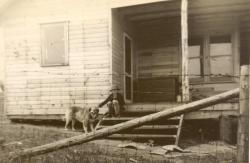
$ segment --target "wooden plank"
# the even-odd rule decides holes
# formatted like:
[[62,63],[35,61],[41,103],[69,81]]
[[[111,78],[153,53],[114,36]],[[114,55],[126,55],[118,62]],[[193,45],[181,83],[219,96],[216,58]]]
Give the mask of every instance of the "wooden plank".
[[[138,104],[133,104],[125,106],[125,111],[128,112],[145,112],[143,113],[150,112],[158,112],[167,109],[171,109],[172,107],[176,107],[182,105],[181,103],[154,103],[150,104],[144,103],[145,104],[142,103]],[[238,109],[238,104],[236,103],[222,103],[220,104],[215,104],[217,105],[207,107],[202,109],[202,110],[207,111],[218,111],[233,110],[237,111]]]
[[124,138],[122,139],[151,139],[149,138],[154,139],[163,139],[170,138],[174,138],[177,136],[173,135],[164,135],[166,134],[162,135],[146,134],[115,134],[110,136],[107,138],[111,138],[115,139],[114,138],[120,139]]
[[240,87],[240,107],[239,111],[238,128],[237,148],[237,163],[248,163],[249,159],[249,151],[248,153],[249,147],[249,107],[250,105],[249,100],[249,96],[250,90],[249,92],[250,86],[249,88],[250,77],[249,79],[250,71],[250,65],[243,65],[245,66],[241,66],[241,70]]
[[30,157],[43,154],[64,148],[84,143],[100,138],[106,137],[124,130],[136,127],[139,127],[149,122],[163,118],[170,118],[181,114],[199,110],[205,107],[213,105],[238,96],[239,94],[239,89],[235,89],[214,96],[201,100],[193,102],[180,106],[169,109],[156,113],[145,116],[138,118],[112,126],[86,134],[64,139],[59,141],[44,145],[27,149],[17,152],[12,152],[8,157],[11,159],[17,159],[21,157]]
[[180,3],[177,1],[168,1],[170,2],[157,3],[153,3],[149,5],[142,5],[132,6],[126,7],[120,10],[120,13],[123,15],[131,16],[138,15],[142,15],[146,13],[162,12],[168,10],[174,10],[172,9],[178,10],[180,8],[178,4]]
[[[152,76],[159,76],[161,75],[162,77],[171,75],[172,74],[179,74],[179,66],[176,65],[179,63],[178,47],[176,46],[171,46],[163,48],[158,48],[154,47],[153,49],[142,49],[139,51],[138,62],[138,71],[139,77],[143,76],[143,74],[148,73],[152,73]],[[145,56],[142,54],[150,54],[152,55]],[[142,41],[144,44],[145,39]]]
[[176,137],[175,144],[176,145],[178,146],[180,136],[181,132],[181,130],[183,122],[184,115],[182,114],[180,117],[178,128]]
[[188,1],[186,0],[182,0],[181,3],[181,52],[182,56],[181,60],[182,60],[181,68],[181,73],[182,79],[181,77],[182,87],[181,85],[182,91],[182,101],[185,102],[186,102],[190,100],[189,95],[189,85],[188,68],[188,23],[187,21],[188,15],[187,11],[188,7]]
[[[136,117],[114,117],[110,118],[103,118],[103,120],[108,121],[127,121],[132,120],[138,118]],[[173,118],[169,118],[169,120],[180,120],[180,117],[171,117]]]
[[154,13],[150,12],[152,13],[145,13],[142,15],[137,15],[129,17],[127,17],[128,20],[133,22],[140,21],[145,21],[155,19],[163,18],[167,18],[176,17],[180,15],[179,11],[178,9],[174,10],[172,8],[172,10],[155,12]]
[[[162,130],[173,129],[177,129],[178,127],[178,125],[143,125],[143,126],[133,129],[134,130],[156,130],[154,129],[158,130]],[[99,129],[108,127],[109,126],[101,125],[98,127]]]
[[204,6],[197,7],[193,7],[192,3],[190,4],[189,11],[190,11],[189,14],[192,15],[200,15],[207,14],[224,13],[228,13],[226,12],[232,13],[242,11],[248,11],[250,9],[249,2],[237,3],[236,0],[234,4],[226,5],[225,3],[223,4],[215,5],[215,3],[213,2],[214,4],[210,3],[212,4],[208,6],[209,5],[205,6],[205,5],[201,3]]
[[218,119],[222,116],[237,116],[237,110],[228,110],[220,111],[216,111],[210,110],[212,111],[207,111],[199,110],[201,111],[197,111],[185,114],[184,119],[187,120],[205,120],[214,119]]
[[64,119],[64,115],[46,115],[48,116],[44,115],[8,115],[7,117],[12,120],[62,120]]
[[[28,107],[28,106],[21,108],[41,109],[46,109],[47,107],[48,111],[47,112],[43,112],[34,110],[31,115],[30,112],[25,112],[21,110],[17,112],[16,108],[17,109],[21,109],[18,105],[12,106],[8,106],[8,111],[9,111],[7,115],[8,115],[9,119],[24,119],[39,120],[46,119],[57,120],[61,120],[62,118],[60,117],[64,117],[64,107],[65,109],[73,105],[82,106],[78,104],[73,104],[66,103],[68,104],[63,104],[63,107],[58,105],[55,106],[55,109],[50,109],[51,106],[47,105],[47,106],[36,105],[32,105],[32,107]],[[184,119],[187,120],[195,120],[214,119],[219,119],[220,116],[237,116],[238,114],[238,110],[226,110],[218,111],[214,110],[208,111],[204,111],[200,110],[202,111],[197,111],[185,114]],[[33,114],[36,113],[35,115]]]

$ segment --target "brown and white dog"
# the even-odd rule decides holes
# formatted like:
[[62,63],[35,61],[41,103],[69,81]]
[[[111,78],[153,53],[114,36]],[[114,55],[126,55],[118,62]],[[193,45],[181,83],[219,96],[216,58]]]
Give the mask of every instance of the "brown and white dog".
[[82,107],[73,106],[66,110],[65,117],[66,118],[65,129],[68,129],[68,126],[71,121],[72,123],[72,130],[75,130],[75,122],[78,121],[82,123],[83,129],[85,133],[88,133],[88,129],[89,127],[91,131],[94,131],[95,129],[95,124],[97,124],[99,120],[98,121],[99,110],[98,108],[94,108],[92,112],[92,109],[88,107],[80,108]]

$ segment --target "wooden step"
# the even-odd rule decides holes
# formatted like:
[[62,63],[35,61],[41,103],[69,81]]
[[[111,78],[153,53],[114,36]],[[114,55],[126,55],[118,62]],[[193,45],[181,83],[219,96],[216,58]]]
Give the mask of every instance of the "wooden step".
[[[134,130],[136,129],[151,130],[155,130],[153,129],[159,130],[172,129],[176,129],[180,126],[178,125],[146,125],[139,127],[134,129]],[[109,127],[109,126],[102,125],[97,128],[99,129],[103,129],[101,128]]]
[[162,139],[171,138],[175,139],[176,137],[176,135],[162,135],[146,134],[114,134],[110,136],[109,137],[109,138],[120,139],[145,139],[147,138],[152,139]]
[[127,113],[125,112],[143,113],[153,113],[168,109],[170,109],[174,107],[182,105],[182,103],[136,103],[134,104],[126,104],[125,107],[124,112]]
[[[102,121],[127,121],[132,120],[137,118],[139,117],[106,117],[102,119],[104,120]],[[172,118],[168,118],[168,120],[180,120],[180,117],[174,117]]]

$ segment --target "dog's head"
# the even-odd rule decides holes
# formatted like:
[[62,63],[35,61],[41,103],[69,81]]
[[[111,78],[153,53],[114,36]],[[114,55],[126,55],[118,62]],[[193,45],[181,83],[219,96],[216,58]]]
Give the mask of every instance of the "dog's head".
[[92,112],[95,114],[99,114],[99,108],[97,107],[93,107]]
[[97,107],[91,107],[90,109],[89,107],[91,114],[92,112],[92,116],[93,114],[96,118],[99,114],[99,108]]

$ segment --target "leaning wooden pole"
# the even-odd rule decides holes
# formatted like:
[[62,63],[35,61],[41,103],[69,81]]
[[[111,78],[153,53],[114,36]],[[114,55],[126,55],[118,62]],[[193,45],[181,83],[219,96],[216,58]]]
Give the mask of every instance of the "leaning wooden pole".
[[249,88],[250,90],[249,85],[250,65],[243,65],[245,66],[241,66],[240,88],[240,106],[239,113],[238,128],[237,149],[237,163],[248,163],[249,159]]
[[119,132],[123,130],[134,128],[142,125],[148,122],[149,122],[163,118],[168,118],[194,111],[199,110],[206,107],[217,104],[226,100],[229,99],[236,97],[239,95],[239,89],[235,89],[214,96],[197,101],[186,104],[162,111],[138,118],[125,122],[109,127],[90,133],[72,137],[64,139],[48,144],[32,148],[26,149],[17,153],[11,153],[10,155],[10,159],[13,159],[23,157],[30,157],[32,156],[44,154],[50,152],[60,149],[80,144],[94,140],[100,138],[104,138],[112,134]]

